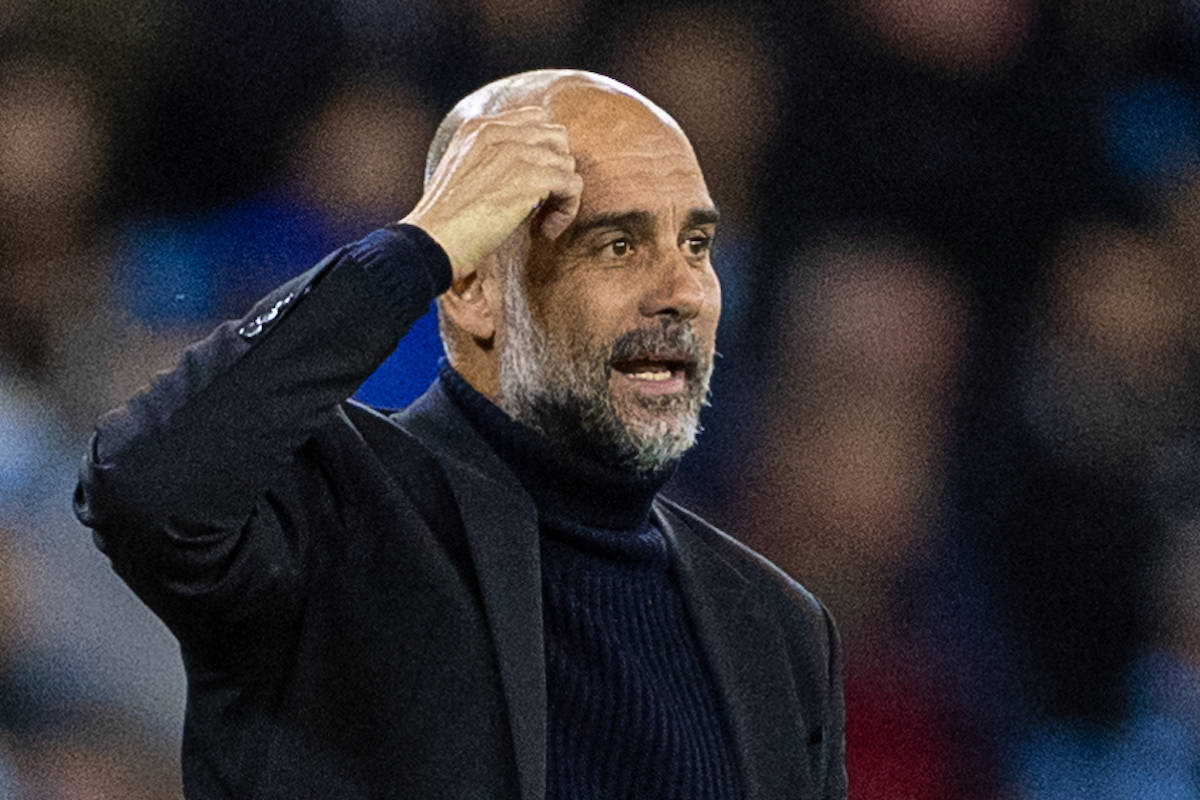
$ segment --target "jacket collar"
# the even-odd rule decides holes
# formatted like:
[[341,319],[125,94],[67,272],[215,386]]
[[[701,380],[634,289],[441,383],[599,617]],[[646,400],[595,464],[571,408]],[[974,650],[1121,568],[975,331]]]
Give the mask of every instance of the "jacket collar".
[[[428,447],[442,465],[459,506],[499,664],[518,768],[522,800],[543,800],[545,794],[547,709],[538,520],[534,503],[502,460],[480,437],[437,380],[425,393],[393,420]],[[652,514],[677,556],[682,593],[725,703],[741,761],[747,797],[752,800],[793,796],[799,786],[811,785],[811,776],[796,773],[805,768],[805,724],[795,718],[799,705],[782,633],[750,595],[746,578],[693,528],[697,526],[656,500]]]

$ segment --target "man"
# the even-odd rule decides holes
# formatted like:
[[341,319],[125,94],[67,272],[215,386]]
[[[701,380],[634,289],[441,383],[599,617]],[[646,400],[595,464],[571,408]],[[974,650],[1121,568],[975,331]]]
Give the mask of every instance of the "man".
[[[188,350],[177,368],[100,423],[81,473],[76,509],[120,574],[178,637],[189,679],[182,757],[188,798],[823,798],[845,796],[840,656],[832,622],[821,605],[777,568],[657,493],[694,438],[712,364],[720,291],[709,255],[717,216],[689,142],[665,112],[625,86],[592,73],[538,70],[492,83],[461,101],[442,124],[431,148],[425,195],[406,219],[336,252]],[[347,399],[436,295],[448,360],[432,388],[405,411],[388,417]]]

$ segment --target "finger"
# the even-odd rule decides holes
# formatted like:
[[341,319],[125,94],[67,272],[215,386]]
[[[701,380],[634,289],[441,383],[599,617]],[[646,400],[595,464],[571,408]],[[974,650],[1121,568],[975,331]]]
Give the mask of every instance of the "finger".
[[554,124],[542,124],[540,125],[525,125],[518,134],[526,144],[550,148],[560,154],[566,155],[570,153],[569,142],[565,126]]
[[513,160],[520,163],[514,168],[519,169],[527,166],[538,167],[547,167],[561,171],[564,178],[569,178],[570,174],[575,173],[576,163],[574,157],[545,147],[521,143],[510,145],[510,155]]
[[569,153],[569,145],[565,126],[548,123],[537,124],[529,123],[516,123],[493,121],[477,130],[476,137],[490,145],[495,146],[508,142],[513,142],[543,146],[564,154]]
[[510,198],[511,202],[529,207],[535,202],[563,189],[567,185],[575,171],[575,159],[571,156],[558,153],[543,147],[511,144],[494,152],[492,158],[488,160],[476,174],[474,183],[484,188],[481,193]]
[[575,172],[568,181],[564,191],[552,193],[543,207],[541,225],[537,228],[545,238],[552,241],[558,238],[573,222],[579,211],[584,180]]
[[549,113],[545,108],[538,106],[523,106],[517,108],[505,110],[489,114],[485,114],[470,118],[464,121],[460,127],[469,130],[495,123],[509,123],[513,124],[542,121],[548,121]]
[[463,121],[458,127],[451,140],[450,146],[462,146],[463,142],[476,140],[481,134],[487,134],[488,129],[493,129],[502,126],[512,126],[549,121],[548,112],[544,109],[534,106],[526,106],[496,113],[471,117]]
[[559,202],[555,198],[570,196],[575,173],[557,164],[540,165],[526,164],[519,172],[512,175],[506,182],[507,191],[505,193],[512,203],[530,209]]
[[542,106],[532,105],[528,105],[500,111],[486,117],[495,120],[502,120],[507,121],[520,120],[549,119],[549,110]]

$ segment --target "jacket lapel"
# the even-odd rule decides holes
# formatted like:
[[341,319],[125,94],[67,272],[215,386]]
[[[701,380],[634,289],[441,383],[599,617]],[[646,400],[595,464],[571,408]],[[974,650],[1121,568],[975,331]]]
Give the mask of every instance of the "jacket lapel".
[[468,544],[474,564],[500,670],[517,763],[522,800],[543,800],[545,794],[546,692],[539,540],[535,505],[502,461],[477,435],[437,382],[396,420],[402,427],[427,446],[442,464],[460,510]]
[[[543,800],[545,794],[546,690],[539,544],[536,507],[506,466],[484,443],[437,383],[394,420],[431,450],[444,468],[461,513],[500,670],[518,769],[522,800]],[[678,558],[681,591],[721,693],[738,750],[748,800],[807,797],[813,790],[806,749],[808,721],[798,717],[801,706],[781,630],[749,593],[746,578],[684,520],[655,503],[654,515]]]
[[749,593],[746,578],[695,531],[689,530],[688,523],[655,504],[656,518],[678,557],[679,575],[685,601],[721,693],[736,742],[748,800],[807,797],[813,789],[806,751],[806,721],[798,718],[800,703],[781,631]]

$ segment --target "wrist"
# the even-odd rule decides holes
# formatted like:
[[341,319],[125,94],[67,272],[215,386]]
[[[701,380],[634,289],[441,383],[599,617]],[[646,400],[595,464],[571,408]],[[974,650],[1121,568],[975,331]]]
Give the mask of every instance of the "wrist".
[[454,278],[453,269],[448,255],[442,246],[424,229],[405,220],[401,220],[385,226],[385,230],[389,231],[393,238],[393,244],[388,249],[404,262],[413,266],[420,265],[428,278],[430,290],[435,298],[449,288]]
[[418,210],[415,210],[396,223],[402,225],[407,225],[420,231],[441,249],[449,262],[453,280],[457,280],[469,271],[453,244],[453,237],[447,234],[442,226],[435,224],[420,214]]

